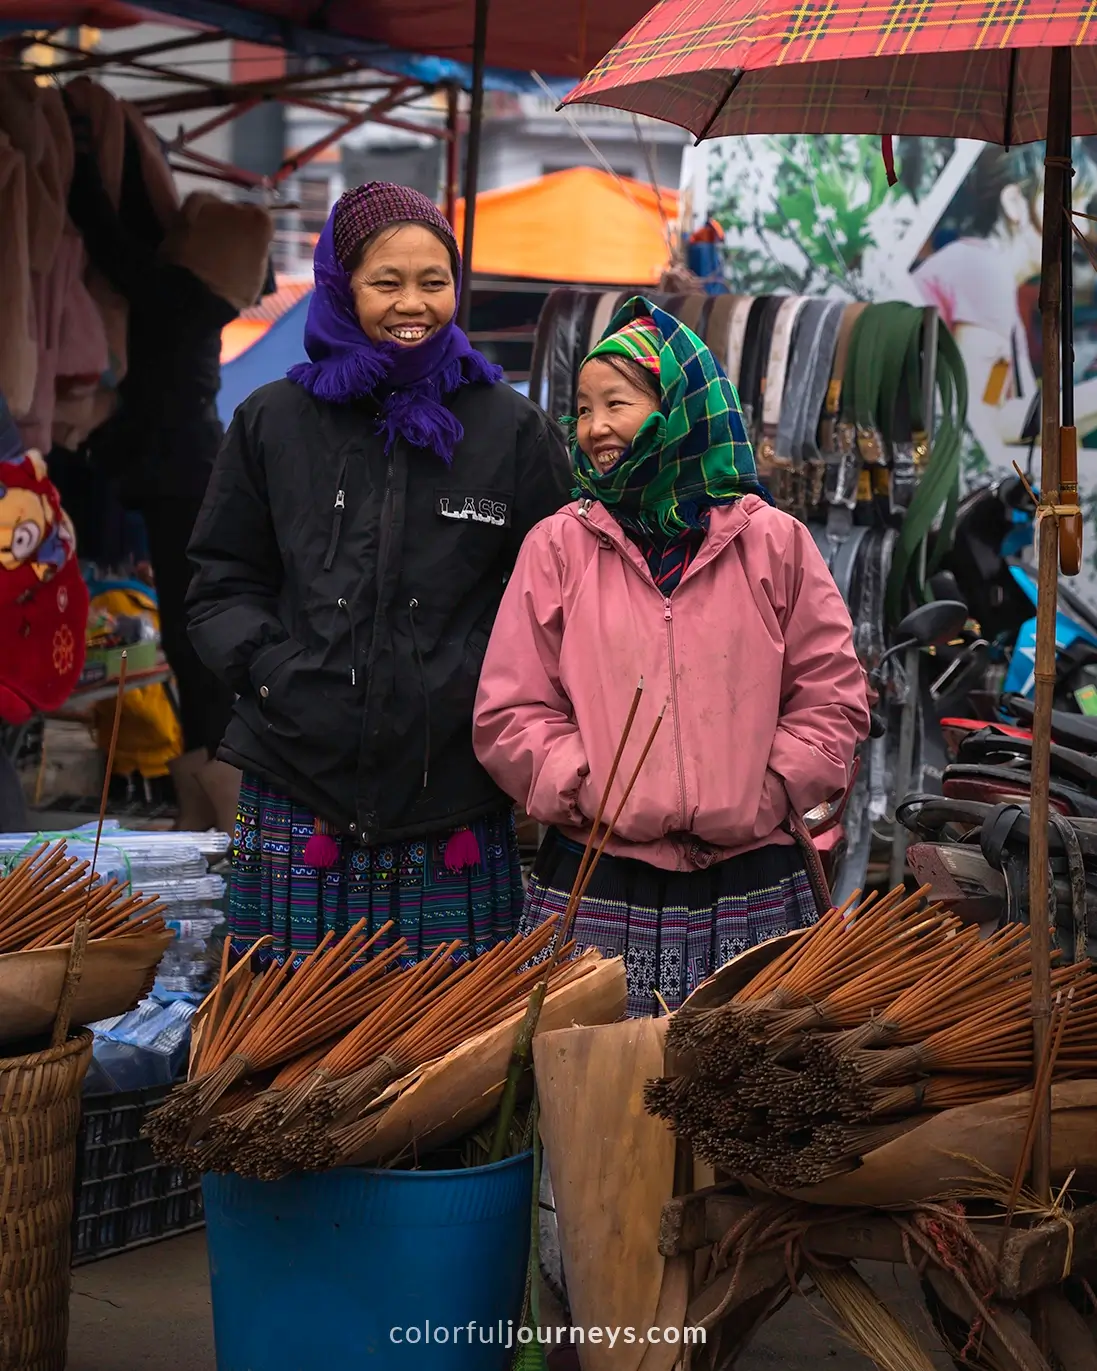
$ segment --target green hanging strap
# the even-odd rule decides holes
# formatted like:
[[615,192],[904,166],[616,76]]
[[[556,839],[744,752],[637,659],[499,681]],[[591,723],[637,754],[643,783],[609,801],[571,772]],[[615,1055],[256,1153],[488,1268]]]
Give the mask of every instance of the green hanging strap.
[[894,624],[902,617],[904,587],[913,568],[915,575],[914,594],[922,602],[929,598],[924,580],[918,572],[918,553],[939,515],[941,520],[933,555],[927,565],[927,575],[936,569],[950,547],[959,498],[960,458],[968,401],[966,372],[956,344],[946,329],[939,332],[935,374],[935,388],[941,399],[941,421],[933,443],[925,474],[910,504],[895,550],[886,593],[886,609],[889,623]]
[[923,387],[922,382],[922,338],[925,314],[923,310],[912,305],[896,304],[887,333],[879,412],[880,426],[888,453],[890,472],[884,514],[885,519],[904,516],[913,499],[926,457]]

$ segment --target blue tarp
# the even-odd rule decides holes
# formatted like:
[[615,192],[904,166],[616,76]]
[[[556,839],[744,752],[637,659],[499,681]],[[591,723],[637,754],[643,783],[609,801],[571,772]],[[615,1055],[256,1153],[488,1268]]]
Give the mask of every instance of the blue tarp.
[[240,403],[259,387],[283,377],[290,366],[306,359],[303,340],[304,329],[311,292],[294,304],[262,337],[236,358],[221,367],[221,389],[218,399],[218,409],[222,422],[227,426]]

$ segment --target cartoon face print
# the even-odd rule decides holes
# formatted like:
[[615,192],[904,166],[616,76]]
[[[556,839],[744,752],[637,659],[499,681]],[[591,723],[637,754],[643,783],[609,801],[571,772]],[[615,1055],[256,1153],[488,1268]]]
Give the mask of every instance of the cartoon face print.
[[45,498],[31,490],[0,485],[0,569],[14,571],[30,562],[39,581],[48,581],[65,564],[68,554],[66,532],[55,525],[53,509]]

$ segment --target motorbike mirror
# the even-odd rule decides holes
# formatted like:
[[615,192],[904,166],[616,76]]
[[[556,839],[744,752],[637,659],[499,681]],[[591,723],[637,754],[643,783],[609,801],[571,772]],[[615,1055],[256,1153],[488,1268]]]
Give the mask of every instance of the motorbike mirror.
[[958,601],[962,598],[957,580],[953,572],[946,570],[934,574],[929,581],[929,587],[936,601],[942,601],[947,600]]
[[943,645],[953,639],[962,629],[968,617],[967,605],[958,600],[936,600],[915,608],[897,625],[893,636],[896,642],[916,643],[923,647]]

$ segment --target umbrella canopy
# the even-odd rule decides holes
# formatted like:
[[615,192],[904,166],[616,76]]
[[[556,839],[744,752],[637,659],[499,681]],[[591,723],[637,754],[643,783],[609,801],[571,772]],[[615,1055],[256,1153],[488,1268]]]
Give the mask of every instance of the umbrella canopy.
[[915,6],[896,0],[866,6],[863,0],[833,0],[828,5],[808,6],[777,0],[662,0],[600,61],[564,103],[592,103],[645,114],[689,129],[698,139],[750,133],[896,134],[972,138],[1008,145],[1045,138],[1053,47],[1074,47],[1073,132],[1078,135],[1097,133],[1097,48],[1097,29],[1088,11],[1073,0],[1029,0],[1025,5],[993,6],[978,0],[926,0]]

